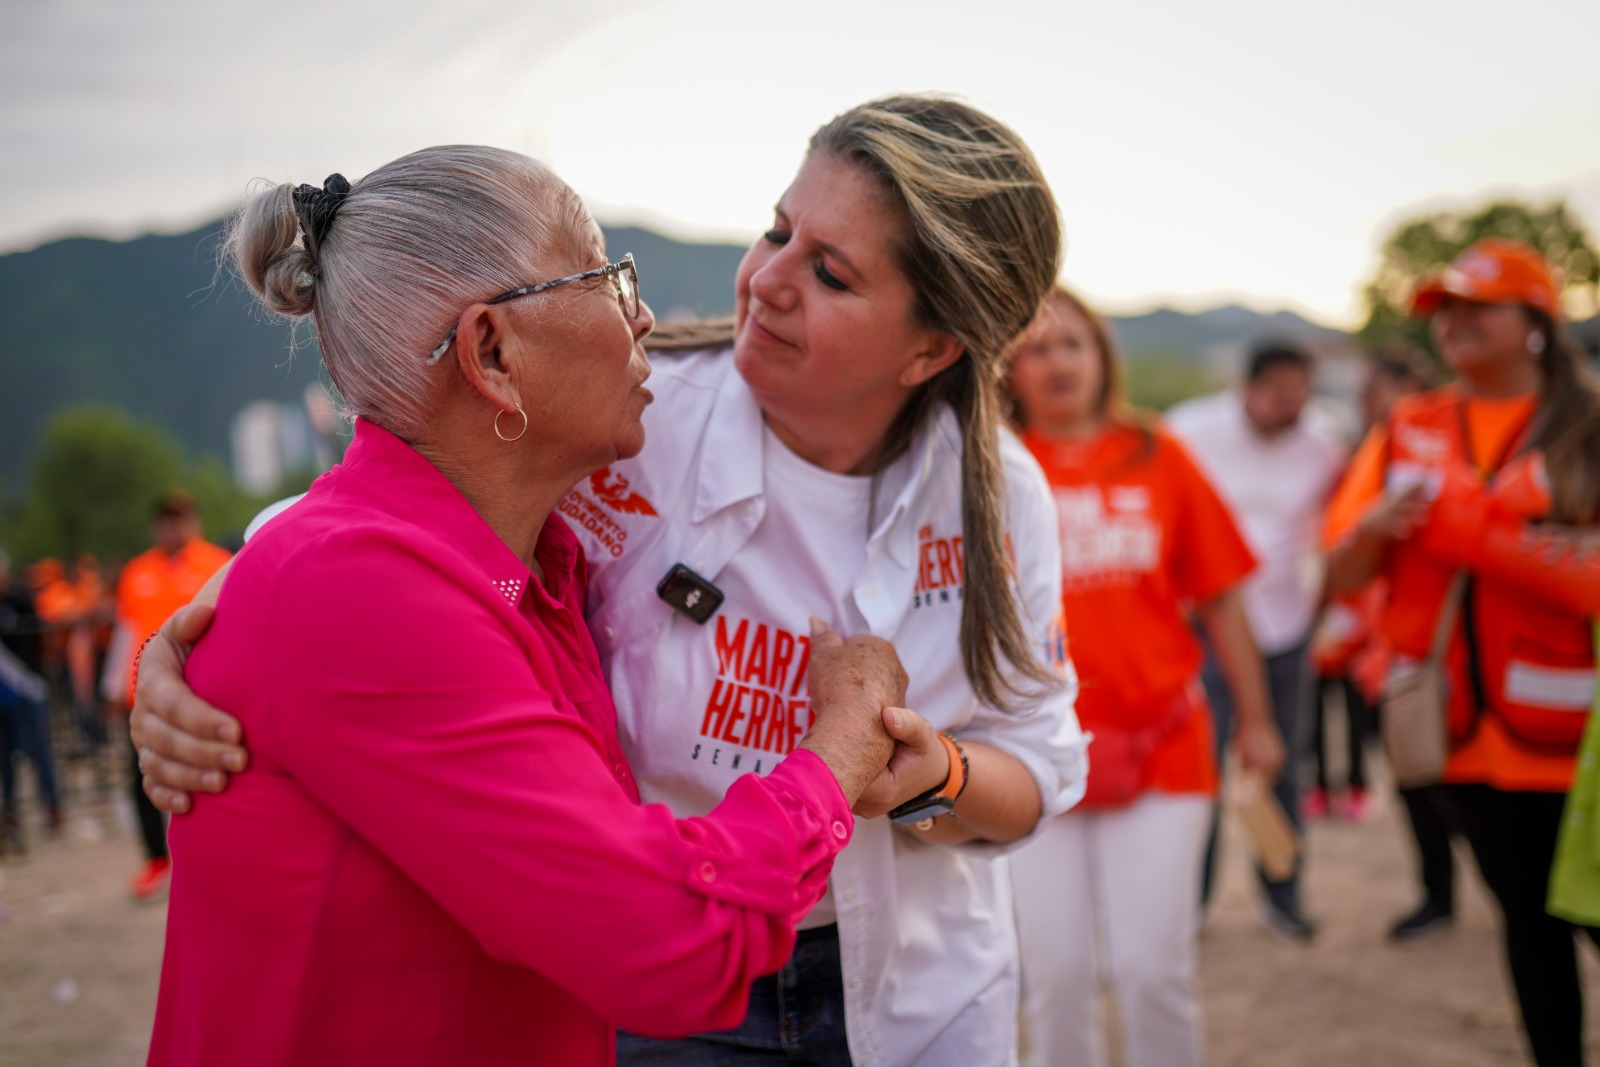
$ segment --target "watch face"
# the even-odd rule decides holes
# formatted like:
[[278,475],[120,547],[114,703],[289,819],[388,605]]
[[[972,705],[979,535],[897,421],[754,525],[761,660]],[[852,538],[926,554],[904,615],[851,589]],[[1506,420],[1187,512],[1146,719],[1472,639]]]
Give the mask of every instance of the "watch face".
[[914,801],[891,812],[889,817],[894,822],[904,825],[914,825],[925,820],[950,813],[955,805],[955,800],[949,797],[937,796],[919,803]]

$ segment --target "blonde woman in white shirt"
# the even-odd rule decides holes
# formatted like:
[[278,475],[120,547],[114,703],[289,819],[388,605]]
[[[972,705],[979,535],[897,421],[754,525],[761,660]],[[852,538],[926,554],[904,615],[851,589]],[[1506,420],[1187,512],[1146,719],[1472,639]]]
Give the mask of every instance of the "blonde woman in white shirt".
[[[868,631],[893,641],[912,679],[893,772],[856,809],[862,820],[788,966],[755,986],[746,1023],[735,1031],[680,1040],[623,1037],[621,1065],[799,1062],[860,1067],[1009,1065],[1015,1062],[1016,950],[1006,866],[995,858],[1081,797],[1086,766],[1060,624],[1061,571],[1052,500],[1037,463],[1000,426],[997,367],[1006,344],[1029,320],[1058,273],[1061,234],[1056,206],[1034,158],[1015,133],[982,112],[950,100],[906,95],[860,105],[823,127],[738,273],[733,326],[658,331],[665,346],[696,353],[655,360],[645,453],[594,475],[558,509],[584,540],[592,566],[589,619],[617,702],[620,735],[642,795],[684,816],[709,810],[741,773],[765,773],[788,752],[808,721],[803,680],[812,614],[847,632]],[[220,769],[226,746],[175,751],[170,727],[143,713],[140,729],[158,802],[183,804],[163,787],[210,788],[167,756]],[[175,701],[154,711],[205,736],[215,736],[216,712]]]

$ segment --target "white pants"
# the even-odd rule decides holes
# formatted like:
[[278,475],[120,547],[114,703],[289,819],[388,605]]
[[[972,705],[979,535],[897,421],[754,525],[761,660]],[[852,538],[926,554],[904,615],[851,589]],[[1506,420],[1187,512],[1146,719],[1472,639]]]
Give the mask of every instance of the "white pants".
[[1115,1001],[1123,1060],[1128,1067],[1185,1067],[1203,1062],[1203,1040],[1196,980],[1200,874],[1212,803],[1208,796],[1145,793],[1126,808],[1069,813],[1053,819],[1038,838],[1011,856],[1022,967],[1021,1046],[1023,1067],[1102,1067],[1108,1058],[1099,1007],[1101,988],[1109,988]]

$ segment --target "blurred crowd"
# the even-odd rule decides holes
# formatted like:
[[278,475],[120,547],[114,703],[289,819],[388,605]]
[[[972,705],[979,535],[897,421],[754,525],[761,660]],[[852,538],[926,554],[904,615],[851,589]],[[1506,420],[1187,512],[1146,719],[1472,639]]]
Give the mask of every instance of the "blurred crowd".
[[[27,853],[30,833],[62,834],[70,786],[66,765],[83,769],[78,784],[86,802],[105,802],[115,790],[127,790],[147,859],[129,884],[137,900],[159,899],[166,889],[169,867],[164,819],[143,793],[127,726],[137,650],[174,611],[185,604],[230,554],[201,538],[200,517],[191,494],[175,489],[151,503],[152,548],[126,561],[101,561],[86,552],[66,562],[46,556],[17,571],[0,549],[0,781],[3,785],[3,807],[0,811],[0,858]],[[19,791],[19,771],[32,774],[41,820],[23,819],[25,798]]]

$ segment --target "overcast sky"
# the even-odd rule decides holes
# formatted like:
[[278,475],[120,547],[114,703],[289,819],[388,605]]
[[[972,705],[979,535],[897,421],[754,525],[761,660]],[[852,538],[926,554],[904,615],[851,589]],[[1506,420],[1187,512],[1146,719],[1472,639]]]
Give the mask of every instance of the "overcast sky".
[[1035,147],[1062,205],[1068,237],[1066,278],[1112,312],[1166,303],[1192,309],[1234,299],[1264,310],[1285,306],[1338,326],[1360,321],[1359,289],[1395,221],[1427,208],[1476,206],[1496,192],[1544,201],[1562,195],[1600,236],[1600,0],[1532,0],[1485,15],[1486,7],[1420,0],[1087,2],[810,0],[778,5],[746,0],[431,0],[278,0],[0,0],[0,252],[69,234],[182,230],[238,204],[251,178],[317,182],[334,169],[354,177],[425,144],[487,141],[545,159],[584,196],[603,223],[645,223],[679,237],[748,239],[765,227],[813,129],[842,109],[888,91],[953,92],[1009,121]]

